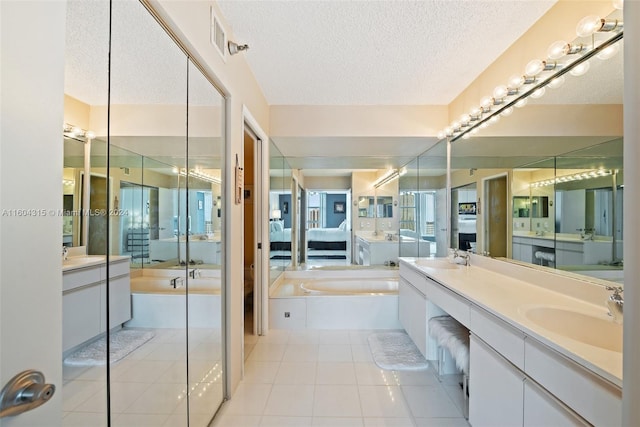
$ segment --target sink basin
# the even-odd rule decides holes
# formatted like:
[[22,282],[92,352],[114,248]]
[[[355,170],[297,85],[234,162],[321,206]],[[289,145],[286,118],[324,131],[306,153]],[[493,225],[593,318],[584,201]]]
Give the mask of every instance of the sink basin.
[[63,266],[75,266],[79,265],[92,263],[105,261],[105,256],[101,255],[89,255],[87,256],[80,256],[70,257],[69,256],[67,260],[63,260]]
[[415,260],[415,264],[422,267],[426,267],[436,269],[458,269],[462,267],[457,264],[450,263],[449,261],[445,259],[423,258],[419,258]]
[[604,349],[617,352],[622,352],[623,338],[622,339],[623,330],[622,325],[614,322],[604,314],[601,316],[594,315],[557,307],[537,306],[524,310],[525,317],[540,327],[579,342]]

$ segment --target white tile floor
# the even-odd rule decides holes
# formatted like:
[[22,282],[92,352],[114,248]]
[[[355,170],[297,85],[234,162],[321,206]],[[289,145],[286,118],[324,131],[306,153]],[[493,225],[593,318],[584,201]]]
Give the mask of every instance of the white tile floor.
[[462,392],[455,377],[441,384],[432,371],[415,372],[385,371],[375,366],[368,348],[367,337],[373,331],[321,331],[313,330],[293,331],[273,330],[265,337],[245,336],[246,355],[245,376],[231,400],[225,403],[213,424],[214,427],[291,426],[468,426],[461,412]]
[[[186,404],[186,342],[184,329],[157,329],[155,337],[117,363],[112,364],[111,375],[111,404],[112,426],[160,426],[187,427]],[[189,341],[189,372],[192,388],[190,396],[190,426],[203,427],[207,425],[222,398],[219,330],[191,329]],[[107,425],[106,406],[106,367],[72,367],[63,365],[63,426],[75,426],[90,427]]]

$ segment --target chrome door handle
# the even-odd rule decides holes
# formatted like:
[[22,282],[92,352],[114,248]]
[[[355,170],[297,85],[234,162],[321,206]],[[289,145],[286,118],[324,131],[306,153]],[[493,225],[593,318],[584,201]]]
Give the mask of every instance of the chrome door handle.
[[4,387],[0,393],[0,418],[8,416],[14,416],[35,408],[47,402],[55,394],[55,385],[45,383],[45,377],[41,372],[33,370],[26,370],[13,377]]

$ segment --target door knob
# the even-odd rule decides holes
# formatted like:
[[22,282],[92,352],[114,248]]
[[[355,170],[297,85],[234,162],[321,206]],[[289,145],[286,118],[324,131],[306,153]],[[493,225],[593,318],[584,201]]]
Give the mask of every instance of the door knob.
[[47,402],[55,394],[55,385],[45,383],[45,377],[41,372],[33,370],[26,370],[13,377],[4,387],[0,393],[0,418],[8,416],[14,416],[35,408]]

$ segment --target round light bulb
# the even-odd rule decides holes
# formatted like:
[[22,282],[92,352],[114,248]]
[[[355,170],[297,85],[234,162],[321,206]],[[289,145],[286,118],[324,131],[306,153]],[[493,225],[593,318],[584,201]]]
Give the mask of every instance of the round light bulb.
[[574,76],[581,76],[585,74],[589,69],[590,65],[588,61],[585,61],[576,66],[570,70],[570,74]]
[[618,42],[614,44],[610,45],[603,49],[596,55],[598,59],[605,60],[606,60],[614,56],[618,53],[620,48],[619,47]]
[[475,108],[472,108],[469,114],[472,119],[476,120],[481,116],[482,112],[481,108],[477,107],[473,107]]
[[510,116],[513,113],[514,109],[513,107],[509,107],[505,109],[499,114],[504,117]]
[[563,40],[559,40],[550,45],[547,51],[547,55],[549,59],[553,59],[554,60],[559,59],[566,55],[569,50],[570,46],[567,42]]
[[545,93],[545,91],[546,91],[544,87],[541,87],[532,92],[530,96],[535,99],[541,98]]
[[557,88],[563,85],[565,81],[565,77],[563,76],[560,76],[553,78],[548,84],[547,86],[553,89]]
[[479,128],[478,127],[474,127],[476,128],[471,129],[470,134],[473,135],[477,134],[479,132]]
[[456,132],[460,130],[461,124],[458,122],[456,121],[452,123],[451,126],[454,132]]
[[464,114],[460,117],[459,121],[460,119],[461,126],[468,126],[468,125],[470,121],[470,117],[468,114]]
[[514,104],[516,108],[521,108],[527,105],[528,101],[528,99],[526,98],[522,98]]
[[443,131],[439,131],[437,135],[437,139],[440,140],[444,139],[446,136],[445,132]]
[[471,133],[465,133],[462,137],[462,139],[469,139],[471,135],[469,134]]
[[499,116],[494,114],[494,116],[493,114],[489,120],[489,123],[492,124],[493,124],[499,121],[500,117]]
[[526,65],[525,70],[525,75],[532,77],[536,76],[542,72],[544,70],[545,66],[545,61],[539,60],[540,59],[536,59],[531,61]]
[[580,37],[587,37],[593,34],[601,29],[603,24],[602,20],[599,16],[593,15],[589,15],[580,20],[577,25],[576,30],[576,34]]
[[489,125],[490,124],[486,121],[485,121],[481,123],[479,127],[480,129],[484,129],[488,127]]
[[493,93],[493,97],[496,99],[502,99],[506,97],[508,93],[508,88],[504,85],[499,85],[494,89]]
[[509,83],[508,87],[514,89],[519,89],[523,85],[525,80],[523,76],[519,75],[514,75],[509,79]]
[[444,130],[445,135],[448,136],[452,136],[453,134],[453,129],[450,127],[446,127]]
[[87,131],[85,135],[87,139],[94,139],[96,137],[95,132],[91,131]]
[[493,104],[494,100],[492,97],[486,96],[481,99],[480,104],[483,110],[489,110]]

